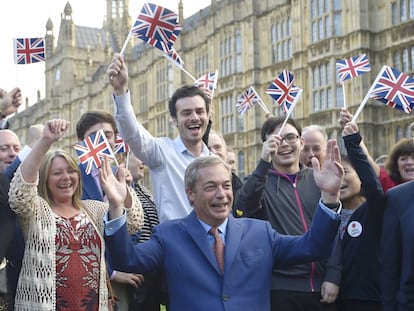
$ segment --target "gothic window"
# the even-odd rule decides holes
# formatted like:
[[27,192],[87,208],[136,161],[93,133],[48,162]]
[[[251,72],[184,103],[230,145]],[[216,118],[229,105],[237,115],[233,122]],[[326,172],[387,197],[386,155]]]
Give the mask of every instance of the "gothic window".
[[317,42],[331,37],[335,35],[341,35],[342,31],[341,8],[341,0],[311,0],[311,28],[312,32],[311,39],[312,42]]
[[220,107],[221,131],[224,134],[232,133],[235,132],[235,123],[236,103],[231,95],[227,95],[220,98]]
[[338,94],[333,94],[333,88],[335,91],[337,86],[333,87],[333,83],[331,77],[332,65],[328,62],[313,66],[312,71],[312,91],[313,111],[315,112],[323,110],[334,107],[333,99],[338,100]]
[[232,74],[238,72],[242,72],[242,38],[240,30],[236,30],[233,34],[226,36],[220,43],[220,60],[221,70],[220,74],[224,77]]
[[275,22],[271,27],[271,60],[272,64],[280,62],[292,58],[292,46],[291,19],[287,18]]
[[165,64],[161,65],[157,68],[156,75],[156,100],[159,101],[168,100],[170,93],[169,95],[170,88],[169,87],[171,83],[172,77],[172,68],[170,63],[166,62]]
[[392,25],[397,25],[397,24],[406,22],[409,20],[413,20],[414,18],[414,0],[398,0],[391,4],[391,11]]

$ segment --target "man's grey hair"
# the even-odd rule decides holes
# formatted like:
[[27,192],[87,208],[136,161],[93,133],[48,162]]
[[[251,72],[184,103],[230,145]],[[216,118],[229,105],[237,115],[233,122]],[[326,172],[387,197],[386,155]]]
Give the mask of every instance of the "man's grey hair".
[[213,155],[209,156],[203,156],[196,159],[192,162],[189,165],[186,169],[185,174],[184,182],[185,186],[185,189],[189,189],[193,191],[195,187],[197,181],[200,177],[199,171],[201,168],[213,166],[223,165],[227,169],[229,173],[229,177],[231,176],[230,169],[227,163],[223,161],[220,157]]

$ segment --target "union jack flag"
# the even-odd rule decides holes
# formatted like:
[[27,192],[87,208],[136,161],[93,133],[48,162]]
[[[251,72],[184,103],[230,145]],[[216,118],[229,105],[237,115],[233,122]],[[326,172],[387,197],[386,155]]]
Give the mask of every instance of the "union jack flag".
[[[141,11],[135,23],[132,28],[132,31],[135,36],[139,38],[151,38],[168,44],[172,37],[177,35],[173,33],[179,29],[176,29],[178,15],[170,10],[154,4],[150,3],[144,3]],[[172,42],[176,41],[173,37]],[[181,30],[181,27],[178,32],[178,34]]]
[[414,104],[414,79],[406,74],[388,66],[383,66],[372,86],[369,91],[369,97],[380,101],[387,105],[410,114]]
[[294,106],[299,98],[302,91],[299,87],[294,86],[294,77],[288,70],[284,70],[269,86],[266,90],[266,93],[272,97],[274,101],[280,105],[285,113],[288,113]]
[[353,57],[349,59],[339,60],[336,63],[336,67],[338,75],[339,83],[343,83],[344,81],[365,73],[371,70],[370,64],[365,53],[360,55]]
[[195,86],[200,87],[208,88],[211,92],[212,91],[217,88],[216,73],[217,72],[212,72],[214,73],[207,73],[196,80],[194,83]]
[[256,104],[260,104],[260,98],[256,92],[255,88],[251,86],[239,97],[238,102],[236,105],[238,112],[243,115],[246,112]]
[[118,134],[116,137],[115,144],[113,150],[114,153],[128,153],[130,150],[129,145],[124,141],[122,137]]
[[28,64],[45,61],[45,47],[44,38],[18,38],[14,40],[14,54],[15,64]]
[[82,141],[79,142],[74,145],[74,148],[79,158],[81,164],[85,170],[86,174],[90,174],[93,167],[97,168],[101,167],[102,162],[101,159],[105,154],[111,158],[115,158],[114,157],[112,150],[106,138],[103,130],[102,129],[94,133],[93,133]]

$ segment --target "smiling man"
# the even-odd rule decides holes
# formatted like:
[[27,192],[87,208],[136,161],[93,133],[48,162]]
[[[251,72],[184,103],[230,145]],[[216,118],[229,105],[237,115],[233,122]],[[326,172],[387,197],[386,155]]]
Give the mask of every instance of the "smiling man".
[[[264,123],[261,132],[261,136],[263,143],[261,158],[255,170],[244,183],[235,206],[237,214],[240,215],[268,220],[276,231],[284,234],[301,235],[308,231],[311,225],[315,211],[321,192],[314,179],[314,170],[300,163],[299,159],[304,143],[301,137],[301,129],[292,119],[288,119],[286,124],[280,133],[284,118],[269,117]],[[271,297],[272,310],[282,310],[286,311],[301,310],[336,310],[332,303],[337,296],[340,276],[335,269],[325,274],[325,264],[320,262],[303,264],[284,269],[274,269],[272,274]],[[320,162],[316,157],[312,157],[312,164]]]
[[128,87],[128,70],[121,54],[115,54],[107,72],[108,77],[113,89],[113,99],[115,106],[115,116],[119,130],[123,138],[129,145],[134,154],[148,166],[152,183],[153,192],[158,212],[160,222],[184,217],[190,213],[192,209],[185,194],[184,179],[184,172],[188,165],[195,159],[201,156],[209,155],[209,150],[202,140],[207,128],[209,117],[210,100],[202,90],[193,86],[185,86],[176,90],[169,102],[169,109],[171,118],[179,133],[177,137],[173,140],[167,137],[155,138],[135,117],[135,113],[131,104],[130,91]]
[[[283,267],[328,256],[338,227],[338,216],[320,202],[315,203],[316,214],[312,226],[308,232],[301,236],[290,236],[282,235],[272,229],[268,222],[245,218],[239,219],[230,216],[233,198],[230,169],[224,161],[216,156],[198,157],[188,165],[185,174],[185,191],[194,211],[184,218],[162,223],[154,229],[154,233],[150,240],[133,246],[126,236],[125,216],[121,207],[110,206],[105,228],[107,245],[119,269],[139,273],[151,273],[164,272],[170,295],[170,311],[194,311],[255,310],[268,311],[270,307],[269,290],[273,265]],[[329,144],[332,151],[322,167],[316,166],[315,179],[321,189],[321,201],[328,203],[339,204],[339,189],[344,171],[339,163],[339,150],[334,141]]]

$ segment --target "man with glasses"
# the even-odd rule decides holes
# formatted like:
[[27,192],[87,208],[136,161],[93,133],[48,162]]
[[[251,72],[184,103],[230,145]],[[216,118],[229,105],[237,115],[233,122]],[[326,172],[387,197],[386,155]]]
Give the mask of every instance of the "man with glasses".
[[[283,127],[284,118],[269,117],[264,123],[261,132],[261,136],[263,143],[261,158],[254,172],[248,177],[240,191],[236,206],[237,212],[245,217],[251,217],[269,220],[274,229],[280,233],[292,235],[301,235],[308,231],[311,225],[316,206],[319,201],[321,193],[315,182],[313,170],[300,163],[299,159],[304,143],[301,137],[301,128],[290,118]],[[329,270],[323,262],[314,262],[307,264],[303,264],[284,269],[274,269],[272,273],[271,296],[271,302],[272,310],[336,310],[334,303],[338,290],[340,271],[338,267],[329,265]],[[314,166],[320,161],[315,157],[312,161]],[[339,206],[329,206],[335,210]]]

